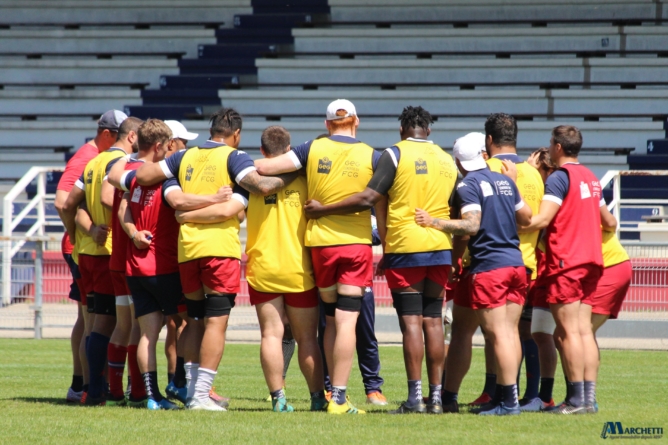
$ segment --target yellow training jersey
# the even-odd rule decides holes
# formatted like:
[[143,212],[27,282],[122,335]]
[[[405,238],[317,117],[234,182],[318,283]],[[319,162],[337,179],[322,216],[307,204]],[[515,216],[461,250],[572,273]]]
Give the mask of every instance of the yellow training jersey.
[[[184,193],[203,195],[215,194],[221,186],[228,185],[233,186],[233,182],[228,171],[228,158],[236,149],[226,145],[219,145],[211,148],[192,147],[186,150],[181,161],[178,176],[178,181]],[[235,216],[227,221],[210,224],[204,224],[188,223],[181,225],[179,237],[178,258],[179,263],[206,257],[225,257],[241,259],[241,248],[238,235],[240,226],[239,217]]]
[[97,226],[104,224],[109,227],[105,246],[100,246],[95,243],[92,238],[77,230],[76,237],[76,247],[79,254],[85,254],[95,256],[111,255],[112,247],[112,237],[111,228],[112,210],[102,204],[101,197],[102,184],[107,174],[107,167],[110,162],[126,155],[125,151],[117,147],[113,147],[99,154],[88,163],[83,173],[83,183],[87,208],[93,222]]
[[249,285],[257,291],[271,293],[295,293],[307,291],[315,287],[310,252],[304,245],[307,221],[302,207],[307,199],[307,183],[305,177],[299,177],[290,184],[273,195],[264,197],[251,194],[247,211],[247,238],[246,251],[248,258],[246,277]]
[[[364,190],[373,174],[373,161],[374,149],[361,142],[347,143],[325,138],[312,141],[306,166],[309,199],[314,199],[324,205],[333,204]],[[305,243],[307,247],[359,244],[372,244],[370,210],[347,215],[332,215],[308,221],[305,237]]]
[[[393,184],[388,193],[389,199],[388,204],[387,231],[385,253],[394,254],[429,252],[452,249],[452,240],[451,235],[436,229],[420,227],[415,221],[415,208],[425,209],[433,218],[450,219],[450,211],[449,200],[454,188],[457,177],[457,168],[451,156],[430,141],[405,140],[394,145],[398,150],[397,168]],[[394,156],[393,149],[389,149]]]
[[602,231],[602,249],[604,265],[605,268],[613,266],[628,260],[630,258],[614,232]]
[[[531,209],[534,215],[538,214],[540,205],[544,194],[544,184],[541,176],[537,169],[533,167],[526,162],[516,162],[517,174],[517,178],[516,185],[521,194],[524,201]],[[536,260],[535,251],[538,240],[539,231],[528,233],[519,233],[520,247],[525,267],[532,271],[532,279],[536,279],[536,271],[537,267]],[[486,160],[490,170],[501,173],[502,162],[499,158],[495,157]]]

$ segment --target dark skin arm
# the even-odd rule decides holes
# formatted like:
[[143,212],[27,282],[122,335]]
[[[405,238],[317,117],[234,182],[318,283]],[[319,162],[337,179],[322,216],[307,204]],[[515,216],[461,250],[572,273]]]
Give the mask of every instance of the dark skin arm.
[[296,171],[275,176],[262,176],[256,171],[250,171],[239,183],[239,185],[251,193],[262,196],[267,196],[275,193],[292,182],[300,175],[299,171]]
[[327,205],[323,205],[319,202],[315,200],[310,200],[306,201],[304,208],[307,218],[312,219],[317,219],[324,216],[333,215],[345,215],[365,211],[376,205],[383,197],[383,195],[368,187],[363,191],[355,194],[337,203]]

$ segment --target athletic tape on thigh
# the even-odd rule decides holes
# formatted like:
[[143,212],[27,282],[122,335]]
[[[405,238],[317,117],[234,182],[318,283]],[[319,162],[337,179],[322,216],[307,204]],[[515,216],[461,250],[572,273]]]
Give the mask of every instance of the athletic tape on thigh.
[[423,315],[423,297],[421,293],[417,292],[392,292],[393,304],[398,316],[409,315]]
[[206,305],[205,300],[198,300],[186,299],[186,305],[188,318],[189,317],[196,320],[200,320],[205,317],[206,309]]
[[543,333],[552,335],[557,327],[552,314],[549,310],[541,308],[534,307],[531,324],[531,333]]
[[351,312],[360,312],[362,305],[362,296],[357,297],[353,297],[339,294],[337,297],[337,301],[336,305],[337,309],[344,311]]
[[205,294],[205,317],[217,317],[229,315],[232,309],[235,305],[236,294],[223,294],[219,295],[213,294]]
[[444,323],[451,324],[453,320],[453,317],[452,313],[454,304],[454,302],[455,301],[451,300],[447,302],[445,306]]
[[427,298],[423,296],[422,301],[422,313],[423,317],[434,318],[442,318],[443,298]]
[[452,328],[450,323],[444,325],[444,344],[449,345],[451,341],[451,336]]
[[116,296],[116,306],[128,306],[132,303],[131,298],[129,295],[124,295],[122,296]]

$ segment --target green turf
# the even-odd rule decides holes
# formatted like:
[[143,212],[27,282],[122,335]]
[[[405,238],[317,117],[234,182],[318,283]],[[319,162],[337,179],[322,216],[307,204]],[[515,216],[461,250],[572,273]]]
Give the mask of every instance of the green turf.
[[[389,443],[414,444],[423,443],[476,444],[481,445],[527,443],[589,444],[599,442],[603,423],[609,421],[621,422],[627,426],[668,427],[668,363],[665,352],[603,351],[598,396],[601,407],[599,414],[573,417],[542,414],[526,414],[511,418],[482,418],[469,414],[434,416],[421,415],[391,416],[383,412],[392,408],[405,396],[406,386],[400,347],[381,347],[382,374],[386,382],[383,389],[391,404],[385,409],[371,408],[366,416],[329,416],[323,413],[308,413],[308,392],[299,372],[295,357],[287,379],[287,395],[297,412],[290,414],[270,413],[270,403],[264,401],[267,393],[259,362],[259,347],[255,345],[228,345],[215,383],[219,392],[232,398],[231,409],[228,413],[194,412],[155,412],[124,408],[88,408],[67,406],[63,400],[71,378],[69,342],[62,340],[17,340],[1,339],[0,344],[0,443],[111,444],[271,443],[364,444]],[[481,389],[484,378],[482,350],[476,348],[471,370],[461,390],[460,402],[472,401]],[[349,389],[352,400],[359,408],[366,408],[363,389],[355,364]],[[559,376],[555,389],[555,399],[564,396],[564,385]],[[162,354],[159,369],[161,381],[165,381],[165,364]]]

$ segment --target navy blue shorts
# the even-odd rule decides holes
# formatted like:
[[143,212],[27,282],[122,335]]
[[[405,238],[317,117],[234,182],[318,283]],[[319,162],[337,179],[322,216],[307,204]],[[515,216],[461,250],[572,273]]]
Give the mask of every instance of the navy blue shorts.
[[73,280],[70,286],[69,299],[79,302],[81,301],[81,293],[78,285],[76,280],[81,278],[78,266],[74,261],[71,254],[63,254],[63,256],[68,265],[72,275]]
[[136,318],[155,312],[161,312],[165,315],[173,315],[178,313],[178,305],[183,295],[179,273],[161,275],[146,277],[134,276],[128,276],[127,281],[132,297],[134,305]]

